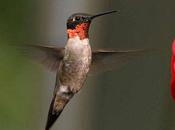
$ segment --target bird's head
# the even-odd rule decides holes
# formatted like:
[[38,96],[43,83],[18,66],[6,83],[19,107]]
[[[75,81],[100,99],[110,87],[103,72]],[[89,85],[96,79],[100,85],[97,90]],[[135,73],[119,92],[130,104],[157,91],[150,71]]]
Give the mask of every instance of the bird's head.
[[70,16],[67,21],[67,30],[68,38],[73,38],[71,37],[79,36],[81,40],[82,39],[88,38],[88,32],[90,25],[90,24],[93,19],[98,17],[101,16],[112,13],[116,12],[118,11],[109,11],[107,12],[101,13],[94,15],[87,14],[83,13],[76,13]]

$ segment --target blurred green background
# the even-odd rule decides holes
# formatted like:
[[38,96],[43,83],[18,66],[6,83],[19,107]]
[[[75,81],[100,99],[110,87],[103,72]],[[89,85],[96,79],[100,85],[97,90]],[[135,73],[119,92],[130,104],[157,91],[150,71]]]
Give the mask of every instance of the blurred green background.
[[34,128],[37,129],[38,127],[38,118],[37,114],[40,110],[40,102],[41,98],[40,94],[38,94],[40,90],[39,83],[41,75],[40,76],[41,71],[38,70],[34,65],[30,64],[24,59],[15,45],[24,43],[32,41],[36,38],[37,15],[36,14],[37,9],[36,2],[31,0],[27,1],[20,0],[14,1],[6,0],[8,1],[1,1],[0,8],[0,61],[1,59],[0,66],[0,125],[0,130],[29,130]]
[[129,63],[120,70],[106,73],[95,77],[89,77],[81,92],[71,100],[60,117],[52,128],[52,130],[62,129],[63,130],[127,130],[129,129],[134,130],[175,130],[175,106],[170,96],[169,87],[170,89],[170,66],[171,42],[175,35],[175,19],[174,15],[175,9],[175,0],[141,0],[94,0],[67,0],[63,1],[59,0],[15,0],[17,1],[3,0],[0,5],[0,130],[29,130],[33,129],[42,130],[44,129],[55,80],[55,74],[43,69],[38,65],[32,63],[22,55],[15,46],[26,43],[37,44],[46,44],[58,46],[64,46],[66,42],[66,27],[65,23],[68,16],[76,12],[96,13],[108,10],[120,10],[120,15],[115,14],[97,19],[93,22],[90,31],[90,42],[93,47],[124,49],[153,48],[167,50],[162,53],[145,56],[139,60]]

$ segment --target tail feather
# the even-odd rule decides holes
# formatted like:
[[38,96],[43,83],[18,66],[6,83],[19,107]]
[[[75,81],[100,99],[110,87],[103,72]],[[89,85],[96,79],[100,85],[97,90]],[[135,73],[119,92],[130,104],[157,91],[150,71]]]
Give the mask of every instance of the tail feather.
[[71,98],[72,96],[61,95],[57,95],[55,96],[54,96],[50,105],[49,111],[48,113],[48,117],[46,125],[45,130],[49,130],[54,123],[60,115],[64,108]]
[[59,116],[61,114],[62,110],[58,111],[60,112],[54,113],[53,112],[54,107],[53,109],[54,106],[55,98],[53,98],[51,103],[50,106],[48,114],[48,117],[46,125],[45,130],[49,130]]

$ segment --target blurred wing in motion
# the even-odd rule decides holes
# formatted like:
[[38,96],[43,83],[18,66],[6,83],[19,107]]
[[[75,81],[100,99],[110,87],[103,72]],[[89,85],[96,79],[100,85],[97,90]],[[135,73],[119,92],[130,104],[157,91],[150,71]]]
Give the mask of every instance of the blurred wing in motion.
[[64,48],[58,48],[46,46],[34,45],[26,45],[24,51],[24,53],[28,53],[26,54],[28,55],[33,59],[52,71],[54,71],[58,69],[60,62],[63,59],[64,55]]
[[[96,74],[117,69],[131,61],[144,56],[151,52],[155,52],[155,50],[151,50],[145,49],[141,50],[128,50],[124,51],[116,50],[108,50],[103,49],[99,50],[96,50],[92,52],[92,64],[90,70],[90,74]],[[59,66],[61,60],[63,59],[64,55],[64,48],[58,48],[46,46],[32,45],[27,45],[26,47],[25,45],[25,50],[29,56],[30,56],[38,62],[40,63],[49,69],[53,71],[57,70]]]
[[119,68],[125,64],[126,64],[130,61],[136,59],[141,56],[143,56],[148,52],[150,52],[150,50],[128,50],[124,51],[110,50],[94,50],[92,56],[92,64],[90,70],[90,74],[97,74],[103,72],[114,70]]

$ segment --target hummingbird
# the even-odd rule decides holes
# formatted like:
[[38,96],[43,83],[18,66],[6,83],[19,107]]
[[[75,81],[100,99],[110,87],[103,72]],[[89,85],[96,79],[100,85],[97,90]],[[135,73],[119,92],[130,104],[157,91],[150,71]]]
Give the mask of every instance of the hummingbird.
[[83,13],[76,13],[71,15],[67,20],[67,35],[68,39],[66,44],[63,48],[47,46],[33,45],[28,45],[35,49],[36,54],[32,52],[32,53],[39,63],[43,64],[43,65],[56,73],[56,81],[54,90],[48,114],[48,117],[46,125],[45,130],[49,130],[54,123],[60,115],[67,104],[76,93],[80,91],[89,73],[98,72],[98,70],[102,71],[108,71],[121,65],[119,64],[125,63],[139,52],[143,53],[142,50],[129,50],[125,51],[111,50],[101,49],[95,50],[91,49],[89,41],[89,28],[91,23],[95,18],[109,14],[117,12],[118,11],[109,11],[93,15]]

